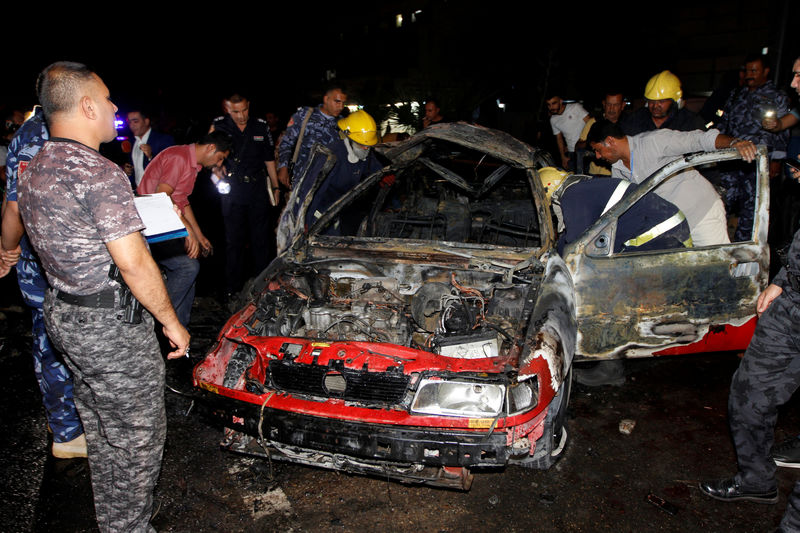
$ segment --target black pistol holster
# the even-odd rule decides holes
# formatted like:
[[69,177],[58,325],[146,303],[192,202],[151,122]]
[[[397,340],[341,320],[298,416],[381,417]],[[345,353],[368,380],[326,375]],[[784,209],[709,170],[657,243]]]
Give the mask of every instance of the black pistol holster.
[[109,269],[109,278],[119,283],[120,287],[119,291],[120,307],[123,311],[123,322],[130,324],[138,324],[142,322],[142,313],[143,307],[139,301],[135,298],[130,289],[124,280],[118,267],[113,263]]

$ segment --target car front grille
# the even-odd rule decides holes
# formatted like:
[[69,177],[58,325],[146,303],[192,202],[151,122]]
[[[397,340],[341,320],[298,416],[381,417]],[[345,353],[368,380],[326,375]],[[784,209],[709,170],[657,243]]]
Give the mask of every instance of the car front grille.
[[373,372],[317,365],[298,364],[281,360],[273,360],[268,367],[273,388],[289,392],[327,398],[339,398],[350,401],[381,404],[398,404],[404,399],[410,378],[399,372]]

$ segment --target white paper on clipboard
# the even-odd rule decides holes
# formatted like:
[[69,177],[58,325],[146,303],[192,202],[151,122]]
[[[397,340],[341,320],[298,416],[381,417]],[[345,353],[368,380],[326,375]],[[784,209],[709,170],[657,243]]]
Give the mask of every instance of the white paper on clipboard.
[[188,232],[174,208],[170,197],[164,192],[135,197],[135,205],[146,228],[142,232],[150,243],[189,236]]

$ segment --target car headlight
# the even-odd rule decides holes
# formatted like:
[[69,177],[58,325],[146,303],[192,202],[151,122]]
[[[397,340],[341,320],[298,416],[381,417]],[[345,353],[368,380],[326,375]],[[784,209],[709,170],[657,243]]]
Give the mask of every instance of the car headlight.
[[500,413],[503,407],[505,395],[505,385],[470,382],[463,382],[432,380],[425,379],[421,381],[410,410],[415,413],[450,416],[485,418],[495,417]]
[[526,410],[537,405],[539,398],[538,379],[528,379],[528,380],[511,385],[508,391],[509,408],[508,410],[509,414],[515,414]]

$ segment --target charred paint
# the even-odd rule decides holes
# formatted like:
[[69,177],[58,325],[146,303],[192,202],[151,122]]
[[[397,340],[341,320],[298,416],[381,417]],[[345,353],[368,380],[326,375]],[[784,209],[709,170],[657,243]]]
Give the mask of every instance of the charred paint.
[[580,337],[578,352],[584,355],[608,355],[630,347],[659,346],[671,342],[688,342],[697,340],[710,325],[742,321],[751,316],[760,287],[751,277],[734,277],[731,272],[732,257],[723,248],[711,251],[685,250],[662,254],[634,254],[603,258],[583,257],[576,279]]
[[[753,317],[757,295],[766,284],[769,267],[769,255],[766,245],[768,214],[768,181],[766,177],[766,153],[763,147],[759,150],[759,196],[756,202],[755,242],[737,243],[701,248],[689,248],[650,252],[613,254],[595,244],[600,237],[613,234],[617,217],[633,203],[677,171],[691,165],[737,158],[735,151],[724,151],[679,158],[646,180],[628,197],[613,207],[577,241],[566,248],[566,261],[575,281],[578,321],[578,358],[597,358],[647,356],[675,349],[677,353],[687,353],[689,349],[679,347],[691,344],[718,349],[737,349],[741,347],[742,335],[708,335],[710,328],[739,328]],[[747,329],[731,329],[742,333]]]

